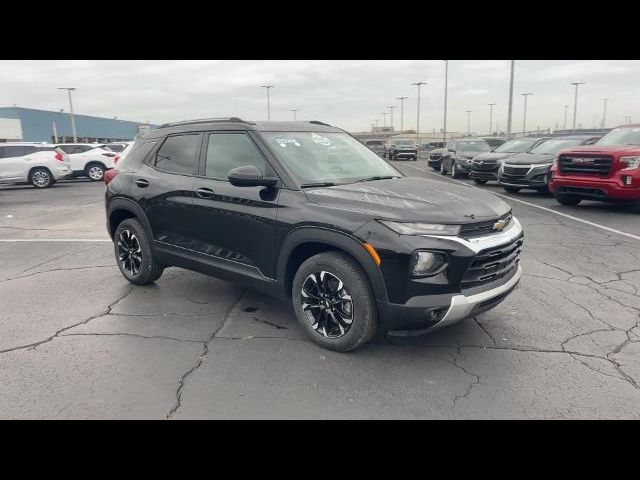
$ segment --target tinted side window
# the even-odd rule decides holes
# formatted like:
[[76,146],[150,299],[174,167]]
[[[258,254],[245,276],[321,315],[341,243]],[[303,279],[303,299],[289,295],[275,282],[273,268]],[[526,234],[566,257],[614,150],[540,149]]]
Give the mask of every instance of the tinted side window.
[[252,165],[257,167],[260,172],[265,176],[265,162],[262,156],[248,136],[243,133],[216,133],[210,135],[208,141],[206,163],[206,177],[216,179],[227,180],[229,171],[237,167]]
[[4,158],[6,157],[5,152],[5,147],[0,146],[0,159]]
[[20,157],[26,155],[35,151],[35,147],[21,146],[5,146],[5,158]]
[[167,137],[157,153],[155,163],[156,168],[171,173],[190,175],[194,174],[194,169],[200,148],[200,140],[201,138],[199,134],[190,134],[186,135],[177,135]]
[[126,168],[130,169],[134,169],[143,163],[157,144],[157,140],[152,142],[142,143],[138,145],[134,145],[131,150],[120,162],[117,167],[117,168],[121,169]]

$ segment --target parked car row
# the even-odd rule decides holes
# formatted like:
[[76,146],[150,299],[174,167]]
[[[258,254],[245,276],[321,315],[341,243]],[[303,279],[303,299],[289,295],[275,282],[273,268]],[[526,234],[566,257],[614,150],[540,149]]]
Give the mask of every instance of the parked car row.
[[465,138],[451,140],[445,148],[432,151],[427,165],[445,175],[449,172],[454,179],[466,175],[480,186],[494,180],[510,193],[516,193],[522,189],[533,189],[542,193],[551,192],[560,204],[567,205],[576,205],[584,199],[618,203],[633,203],[640,206],[640,124],[619,126],[601,137],[589,135],[571,135],[559,137],[525,137],[511,140],[493,149],[483,138]]
[[86,177],[92,181],[101,181],[107,171],[115,166],[117,157],[123,153],[132,142],[121,142],[106,144],[94,144],[72,143],[55,144],[22,142],[9,142],[0,144],[0,184],[30,184],[37,188],[47,188],[55,184],[58,180],[71,178]]

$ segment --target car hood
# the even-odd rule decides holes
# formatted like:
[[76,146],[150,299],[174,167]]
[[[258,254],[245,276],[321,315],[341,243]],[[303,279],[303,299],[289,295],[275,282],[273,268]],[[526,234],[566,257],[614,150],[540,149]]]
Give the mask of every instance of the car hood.
[[478,189],[430,179],[414,177],[403,177],[391,179],[311,189],[305,191],[310,202],[336,208],[367,213],[376,218],[398,221],[466,224],[500,217],[510,211],[510,206],[495,195]]
[[514,165],[522,165],[541,164],[545,164],[552,163],[555,157],[555,154],[541,154],[523,153],[518,154],[514,154],[505,160],[505,164]]
[[501,160],[511,156],[516,155],[516,153],[502,152],[504,153],[490,152],[484,152],[474,157],[474,160],[481,160],[486,163],[497,162]]
[[620,153],[621,154],[636,154],[640,149],[640,145],[616,145],[606,146],[604,145],[600,146],[596,144],[592,145],[589,145],[573,147],[561,150],[558,154],[575,153],[606,154]]

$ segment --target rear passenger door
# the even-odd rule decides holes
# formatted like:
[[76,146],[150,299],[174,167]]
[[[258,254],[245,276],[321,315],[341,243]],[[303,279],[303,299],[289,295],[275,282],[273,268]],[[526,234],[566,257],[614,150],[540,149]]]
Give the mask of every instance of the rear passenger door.
[[262,187],[240,187],[232,185],[228,180],[229,171],[238,167],[252,165],[257,167],[265,177],[277,177],[248,132],[210,132],[205,136],[198,177],[194,184],[194,220],[198,227],[196,234],[198,252],[202,254],[215,257],[224,262],[233,262],[234,266],[243,269],[245,274],[263,276],[270,278],[275,278],[274,257],[275,229],[278,189]]
[[35,147],[16,145],[4,145],[2,148],[2,157],[0,160],[0,178],[7,180],[15,180],[19,181],[26,180],[31,165],[30,164],[31,160],[25,156],[36,151]]
[[165,138],[156,149],[153,155],[137,170],[128,174],[131,180],[130,194],[143,209],[150,223],[154,240],[170,247],[191,248],[193,236],[193,220],[191,216],[194,177],[202,141],[202,133],[190,133],[170,135]]

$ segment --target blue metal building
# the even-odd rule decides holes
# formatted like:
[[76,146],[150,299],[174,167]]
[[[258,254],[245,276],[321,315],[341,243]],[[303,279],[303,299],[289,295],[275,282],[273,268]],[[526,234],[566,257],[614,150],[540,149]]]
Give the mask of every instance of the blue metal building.
[[[57,112],[17,107],[0,107],[0,141],[55,142],[72,142],[73,137],[69,112]],[[127,140],[131,140],[141,131],[156,127],[151,124],[116,119],[74,114],[78,142],[103,142]],[[57,134],[58,140],[54,139],[54,130]]]

